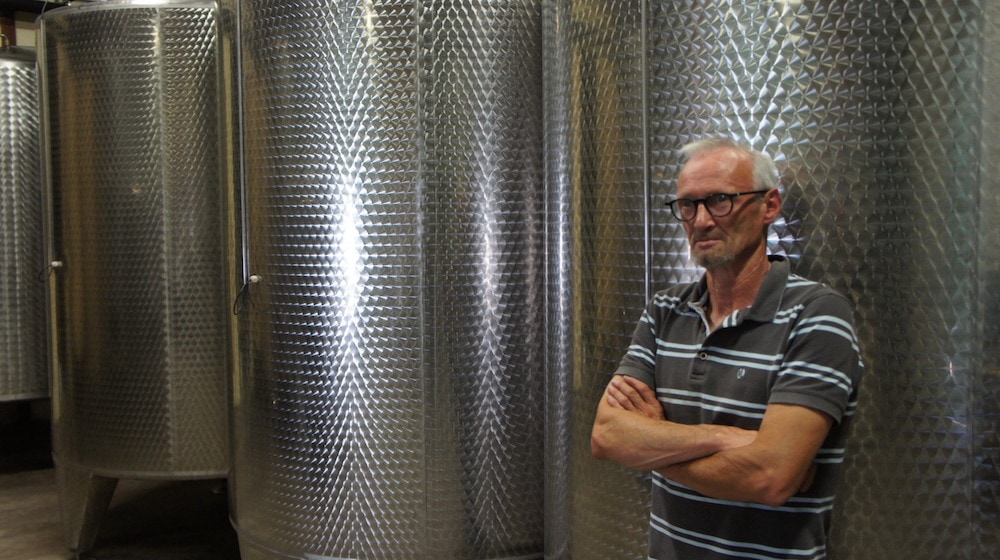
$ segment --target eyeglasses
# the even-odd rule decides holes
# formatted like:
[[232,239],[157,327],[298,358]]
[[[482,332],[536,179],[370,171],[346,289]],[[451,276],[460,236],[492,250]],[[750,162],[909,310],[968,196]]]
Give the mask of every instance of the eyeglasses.
[[734,193],[721,193],[698,199],[679,198],[666,203],[675,218],[681,221],[689,221],[695,218],[699,204],[703,204],[707,212],[713,217],[722,217],[732,213],[735,198],[745,195],[762,194],[767,192],[771,189],[764,189]]

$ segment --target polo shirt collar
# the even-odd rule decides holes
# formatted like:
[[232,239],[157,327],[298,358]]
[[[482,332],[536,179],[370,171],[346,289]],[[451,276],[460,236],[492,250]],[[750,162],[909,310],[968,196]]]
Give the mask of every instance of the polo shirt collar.
[[[780,307],[782,296],[786,287],[789,273],[789,264],[785,257],[778,255],[768,255],[771,266],[751,307],[742,312],[741,320],[750,320],[758,322],[768,322],[773,321]],[[708,300],[707,279],[703,274],[688,305],[692,308],[703,309]]]
[[773,321],[780,307],[782,298],[787,284],[789,273],[789,263],[785,257],[777,255],[768,255],[771,266],[763,282],[752,307],[748,309],[744,319],[759,322],[768,322]]

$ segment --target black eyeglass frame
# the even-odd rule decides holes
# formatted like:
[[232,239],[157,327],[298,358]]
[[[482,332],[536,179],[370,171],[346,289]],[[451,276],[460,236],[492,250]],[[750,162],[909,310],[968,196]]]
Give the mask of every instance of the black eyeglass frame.
[[[765,194],[772,189],[758,189],[760,190],[747,191],[732,193],[717,193],[703,198],[697,199],[679,198],[666,202],[665,206],[669,208],[673,216],[678,220],[684,222],[693,220],[697,216],[698,204],[703,205],[710,216],[717,218],[729,215],[735,207],[735,199],[740,196],[747,195],[756,195]],[[709,200],[722,197],[719,201],[725,200],[730,203],[729,209],[724,212],[718,213],[713,212],[708,203]],[[674,204],[684,201],[691,203],[694,209],[692,215],[688,218],[681,218],[680,211]]]

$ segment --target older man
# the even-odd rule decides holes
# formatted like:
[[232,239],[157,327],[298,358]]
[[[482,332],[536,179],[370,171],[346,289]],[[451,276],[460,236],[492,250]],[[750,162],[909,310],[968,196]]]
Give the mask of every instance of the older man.
[[611,460],[631,469],[652,470],[652,506],[649,536],[649,557],[656,560],[687,559],[825,559],[827,535],[850,418],[856,405],[857,389],[863,371],[849,301],[829,288],[792,274],[785,259],[767,254],[767,229],[780,216],[781,200],[774,163],[767,156],[725,139],[711,139],[684,146],[682,153],[688,158],[678,178],[677,198],[667,204],[685,229],[693,259],[706,270],[700,281],[671,287],[657,293],[644,310],[628,350],[599,403],[592,433],[592,453],[596,458]]

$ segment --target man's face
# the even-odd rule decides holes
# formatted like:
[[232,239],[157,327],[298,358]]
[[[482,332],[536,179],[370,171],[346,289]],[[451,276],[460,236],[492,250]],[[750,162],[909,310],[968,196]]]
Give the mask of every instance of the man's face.
[[[697,206],[695,218],[683,223],[688,239],[692,257],[697,264],[710,270],[727,266],[744,261],[765,242],[764,235],[766,224],[770,222],[766,214],[766,206],[757,195],[746,195],[733,199],[733,212],[721,217],[713,217],[702,204]],[[699,199],[715,194],[725,193],[730,194],[754,190],[752,162],[750,158],[732,150],[719,149],[697,155],[685,164],[678,178],[678,198]]]

